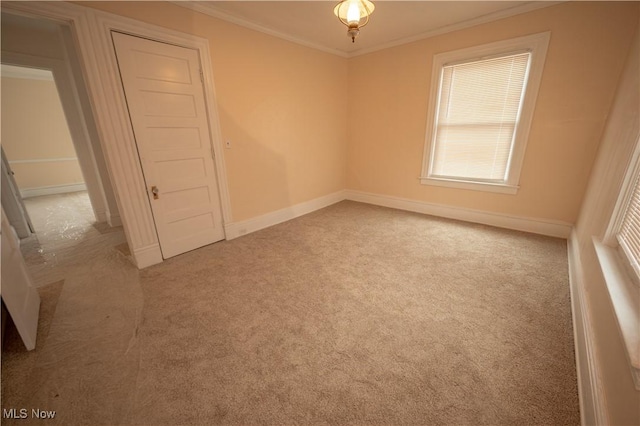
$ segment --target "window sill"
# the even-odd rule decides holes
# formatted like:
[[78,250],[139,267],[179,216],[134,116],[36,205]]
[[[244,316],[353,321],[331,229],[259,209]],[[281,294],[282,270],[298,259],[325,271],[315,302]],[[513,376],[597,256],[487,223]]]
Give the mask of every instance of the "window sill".
[[627,352],[633,379],[636,389],[640,391],[640,303],[640,288],[635,284],[623,265],[620,261],[619,256],[615,249],[606,245],[594,237],[593,242],[614,310]]
[[446,179],[442,178],[426,177],[420,177],[421,184],[454,188],[490,192],[510,194],[516,194],[520,186],[494,183],[467,181]]

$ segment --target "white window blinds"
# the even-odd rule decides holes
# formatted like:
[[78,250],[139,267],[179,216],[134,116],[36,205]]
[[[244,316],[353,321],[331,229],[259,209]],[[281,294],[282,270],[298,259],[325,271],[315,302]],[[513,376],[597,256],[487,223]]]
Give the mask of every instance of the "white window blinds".
[[621,227],[617,237],[620,246],[624,252],[637,275],[640,276],[640,172],[635,178],[627,208],[625,209]]
[[442,72],[435,131],[435,140],[430,176],[459,179],[475,181],[506,182],[510,157],[524,94],[531,53],[525,52],[488,59],[443,66]]

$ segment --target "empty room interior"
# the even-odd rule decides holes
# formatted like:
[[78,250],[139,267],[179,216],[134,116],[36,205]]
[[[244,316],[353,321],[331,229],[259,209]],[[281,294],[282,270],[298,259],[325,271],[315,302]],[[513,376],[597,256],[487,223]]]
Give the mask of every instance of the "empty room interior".
[[346,0],[331,1],[172,1],[2,2],[2,281],[2,423],[79,425],[252,424],[640,425],[640,1],[412,1]]

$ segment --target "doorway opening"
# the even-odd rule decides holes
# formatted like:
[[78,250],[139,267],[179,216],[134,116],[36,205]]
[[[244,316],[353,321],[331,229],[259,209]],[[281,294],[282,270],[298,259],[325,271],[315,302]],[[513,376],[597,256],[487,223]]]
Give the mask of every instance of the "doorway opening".
[[65,268],[82,262],[82,257],[92,250],[86,248],[87,241],[106,233],[122,233],[114,192],[108,174],[71,30],[68,25],[43,18],[33,18],[2,11],[2,118],[3,188],[12,186],[14,190],[2,196],[2,205],[9,221],[21,239],[20,247],[37,288],[65,278]]
[[[77,193],[87,193],[85,181],[64,115],[62,104],[51,71],[42,69],[21,67],[3,64],[1,69],[2,87],[2,138],[3,144],[2,149],[8,171],[17,189],[17,195],[26,200],[43,199],[53,199],[64,194]],[[40,203],[21,203],[27,207],[27,214]],[[40,231],[46,230],[47,226],[41,225]],[[31,227],[31,233],[36,231]]]
[[[3,176],[11,190],[3,192],[2,202],[10,222],[21,239],[21,249],[31,272],[36,287],[64,279],[66,264],[78,262],[81,254],[86,253],[86,248],[78,249],[80,243],[111,229],[97,214],[87,190],[86,182],[65,116],[65,112],[52,71],[2,64],[2,144],[3,166]],[[12,203],[19,208],[12,208]]]

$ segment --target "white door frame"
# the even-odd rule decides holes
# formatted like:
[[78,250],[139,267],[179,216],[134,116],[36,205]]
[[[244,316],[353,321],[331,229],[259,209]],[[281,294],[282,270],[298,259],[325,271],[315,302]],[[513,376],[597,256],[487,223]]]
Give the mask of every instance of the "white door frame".
[[221,201],[223,220],[224,224],[232,222],[226,170],[215,95],[208,40],[203,38],[80,6],[61,2],[2,2],[2,11],[55,20],[69,24],[73,31],[81,62],[85,72],[86,81],[108,166],[113,182],[125,232],[134,261],[140,269],[163,261],[144,181],[122,87],[119,80],[116,58],[110,36],[112,30],[197,50],[201,60],[209,122]]
[[[201,64],[199,53],[195,50],[116,32],[111,32],[112,42],[116,52],[123,90],[125,94],[149,197],[161,250],[165,259],[214,243],[225,238],[218,184],[216,174],[208,116],[201,74]],[[155,65],[149,67],[148,61]]]

